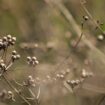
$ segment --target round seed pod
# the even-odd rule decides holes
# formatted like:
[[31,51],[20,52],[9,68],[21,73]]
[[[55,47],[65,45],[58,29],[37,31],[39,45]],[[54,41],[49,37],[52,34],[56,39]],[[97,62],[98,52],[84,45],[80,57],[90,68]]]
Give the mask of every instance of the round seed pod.
[[103,41],[104,40],[104,36],[102,35],[100,35],[96,38],[100,41]]
[[12,50],[12,55],[16,55],[17,53],[15,49],[13,52]]
[[20,59],[20,55],[18,54],[16,55],[17,59]]
[[4,60],[2,59],[1,58],[0,63],[4,63]]
[[32,60],[35,61],[38,59],[34,56],[33,58],[32,56]]
[[39,60],[38,62],[36,59],[35,64],[39,64]]
[[14,62],[17,58],[17,56],[16,55],[12,55],[12,61]]
[[7,41],[8,40],[7,37],[3,37],[3,41]]
[[31,61],[31,57],[29,55],[27,58],[27,61]]
[[3,63],[1,63],[0,66],[3,71],[7,70],[6,69],[6,65]]
[[30,80],[33,78],[30,74],[28,77],[29,81]]
[[10,39],[13,37],[11,35],[7,35],[7,38]]
[[12,41],[16,42],[14,41],[16,41],[16,37],[12,37]]
[[14,41],[11,41],[10,44],[11,45],[13,46],[15,43]]
[[83,16],[83,18],[86,22],[89,18],[88,16]]

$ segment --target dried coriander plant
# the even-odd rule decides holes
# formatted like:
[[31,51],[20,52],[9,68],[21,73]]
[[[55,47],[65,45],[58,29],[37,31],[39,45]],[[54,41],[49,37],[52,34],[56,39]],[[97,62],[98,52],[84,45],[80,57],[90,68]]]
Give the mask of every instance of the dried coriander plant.
[[[13,80],[19,87],[20,85],[20,89],[16,89],[18,88],[12,84],[10,80],[9,81],[6,75],[10,69],[10,68],[14,63],[16,61],[21,58],[17,51],[13,50],[11,53],[11,56],[9,62],[7,59],[7,54],[8,50],[10,47],[15,45],[16,41],[16,37],[12,37],[11,35],[8,35],[0,39],[0,49],[1,53],[0,64],[0,78],[4,80],[11,89],[12,90],[2,90],[0,93],[0,98],[2,101],[9,100],[13,101],[13,102],[17,101],[16,96],[16,95],[20,97],[23,103],[26,103],[28,105],[32,105],[31,102],[33,102],[37,105],[41,104],[40,103],[40,85],[43,81],[44,84],[46,81],[47,80],[42,80],[42,82],[38,76],[35,80],[34,77],[31,75],[29,75],[22,83],[16,82],[18,81]],[[69,90],[73,92],[75,88],[82,85],[85,81],[86,79],[94,76],[92,72],[87,72],[87,71],[83,69],[81,75],[79,79],[71,80],[65,80],[65,78],[68,74],[70,71],[68,70],[61,73],[57,73],[54,78],[49,75],[47,75],[46,78],[48,80],[54,81],[59,80],[63,82],[65,87]],[[93,21],[96,26],[96,29],[100,29],[100,31],[102,31],[102,35],[105,33],[101,30],[99,21],[95,21],[86,8],[83,2],[81,2],[83,8],[87,14],[87,16],[83,16],[82,29],[81,35],[80,36],[74,47],[75,48],[76,48],[81,40],[82,37],[84,33],[83,32],[84,25],[90,18]],[[35,56],[32,57],[28,56],[27,58],[27,62],[30,66],[35,67],[39,62]],[[31,96],[29,97],[25,96],[23,91],[21,90],[24,88],[26,88],[30,94]],[[103,36],[99,36],[99,40],[102,40],[103,38]],[[33,88],[34,88],[38,91],[35,93],[33,92]],[[102,99],[100,102],[101,103]],[[103,97],[102,98],[103,100]]]
[[[22,100],[18,102],[21,104],[22,103],[29,105],[32,105],[33,103],[37,105],[41,104],[40,103],[40,94],[41,90],[40,89],[40,85],[43,84],[48,85],[46,84],[52,83],[56,81],[57,82],[61,81],[62,83],[64,82],[66,77],[70,72],[70,71],[68,68],[67,70],[56,73],[54,76],[46,75],[46,77],[42,80],[38,77],[34,78],[34,77],[33,73],[32,75],[28,75],[26,79],[24,79],[22,83],[18,82],[14,79],[12,78],[10,81],[8,78],[9,71],[11,71],[11,67],[16,61],[20,59],[21,56],[20,56],[16,50],[12,50],[10,54],[10,51],[11,47],[16,48],[14,47],[16,42],[16,37],[12,37],[11,35],[6,35],[8,36],[5,36],[1,38],[0,39],[0,50],[1,54],[0,61],[0,79],[4,81],[5,81],[8,86],[10,90],[6,89],[0,90],[0,100],[3,102],[9,101],[12,102],[17,102],[18,100],[17,96],[18,97],[20,97],[18,98]],[[35,68],[33,67],[37,67],[35,66],[39,64],[39,62],[35,56],[29,56],[25,59],[27,60],[27,63],[30,67]],[[24,94],[24,89],[28,90],[28,91],[30,95],[26,96],[25,92]],[[8,51],[10,55],[9,56],[8,58]],[[36,92],[34,91],[32,90],[36,90]],[[15,84],[12,83],[14,82]],[[19,88],[16,87],[18,86]]]
[[[31,105],[31,102],[29,101],[33,101],[37,104],[39,104],[40,89],[40,85],[38,91],[38,93],[36,94],[30,89],[32,88],[36,88],[34,87],[38,84],[36,84],[34,79],[31,75],[27,77],[25,81],[22,84],[17,82],[18,81],[13,80],[15,83],[21,87],[27,88],[29,91],[32,97],[28,97],[24,96],[24,94],[20,88],[20,90],[15,87],[7,77],[6,73],[7,74],[11,69],[10,68],[14,63],[16,61],[19,59],[20,59],[20,55],[18,54],[16,50],[13,50],[11,54],[11,58],[10,56],[9,60],[7,60],[7,54],[8,50],[10,47],[15,45],[16,41],[16,37],[12,37],[11,35],[6,35],[8,36],[4,36],[3,38],[0,38],[0,49],[1,53],[0,64],[0,78],[4,80],[11,89],[12,90],[4,90],[0,92],[0,99],[3,101],[8,100],[15,101],[13,102],[17,101],[15,97],[16,94],[22,99],[24,103],[27,103],[27,105]],[[36,66],[39,63],[36,57],[27,57],[27,63],[32,66]]]

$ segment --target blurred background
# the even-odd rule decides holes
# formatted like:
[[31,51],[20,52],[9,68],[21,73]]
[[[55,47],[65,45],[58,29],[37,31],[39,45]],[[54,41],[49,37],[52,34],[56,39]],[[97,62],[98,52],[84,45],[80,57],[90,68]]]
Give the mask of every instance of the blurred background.
[[[63,84],[65,80],[79,78],[82,70],[85,69],[101,76],[105,77],[105,53],[105,41],[104,37],[105,37],[103,33],[105,29],[105,11],[104,13],[105,7],[105,0],[87,0],[86,7],[95,20],[100,24],[102,24],[101,28],[102,28],[103,32],[97,28],[93,21],[89,17],[89,20],[84,23],[84,34],[83,38],[78,45],[76,49],[73,48],[79,37],[82,31],[81,24],[84,20],[83,21],[83,16],[87,15],[82,6],[81,5],[79,0],[0,0],[0,37],[10,34],[17,37],[17,42],[15,48],[21,55],[21,59],[15,63],[11,69],[12,69],[8,75],[8,79],[12,80],[14,78],[21,83],[29,75],[33,74],[36,79],[41,82],[41,105],[70,105],[93,105],[97,100],[97,95],[94,96],[92,93],[90,97],[84,94],[88,90],[84,90],[83,92],[72,93],[65,88]],[[28,66],[26,60],[26,56],[36,56],[39,61],[39,65],[34,68]],[[65,71],[69,71],[69,74],[61,80],[53,81],[50,80],[49,76],[53,78],[57,76],[60,72],[61,74]],[[6,83],[0,80],[0,91],[5,88],[8,90],[9,88]],[[6,102],[2,102],[0,105],[22,105],[18,102]],[[95,81],[98,81],[98,78],[95,78]],[[11,51],[7,53],[11,54]],[[98,89],[101,90],[100,86]],[[91,83],[91,88],[93,88]],[[83,93],[84,95],[80,94]],[[102,83],[103,85],[103,80]]]

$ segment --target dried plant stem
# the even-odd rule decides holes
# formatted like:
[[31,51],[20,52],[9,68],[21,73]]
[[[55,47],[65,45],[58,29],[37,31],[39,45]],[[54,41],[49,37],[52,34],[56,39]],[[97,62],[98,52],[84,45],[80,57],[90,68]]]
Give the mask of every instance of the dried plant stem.
[[4,52],[4,61],[6,64],[6,58],[8,47],[7,47]]
[[63,84],[66,89],[71,93],[73,93],[73,90],[65,81],[64,84]]
[[[81,32],[82,32],[79,26],[76,22],[69,10],[65,7],[63,3],[51,0],[50,1],[50,6],[51,4],[55,6],[54,10],[55,9],[56,9],[61,12],[68,21],[70,23],[70,27],[71,25],[72,27],[78,36],[80,37]],[[100,55],[96,57],[99,59],[105,64],[105,59],[104,61],[105,57],[105,54],[102,52],[97,48],[88,40],[84,37],[82,37],[81,41],[90,48],[93,52],[93,53],[97,53],[97,55]],[[66,59],[67,59],[71,56],[69,54],[69,57],[68,55]]]
[[83,32],[82,32],[79,38],[74,46],[74,48],[77,48],[78,45],[81,40],[83,35],[84,35]]
[[39,85],[38,93],[36,99],[39,99],[40,95],[40,87]]
[[36,97],[32,90],[29,88],[28,89],[34,99]]
[[39,88],[37,96],[36,96],[30,88],[28,88],[28,89],[32,96],[32,98],[28,98],[30,101],[30,99],[35,100],[36,104],[39,105],[39,100],[40,92],[40,88]]
[[13,62],[9,62],[11,63],[7,65],[6,70],[8,70],[13,64]]
[[14,79],[11,79],[15,82],[14,83],[21,87],[23,87],[23,85],[18,82]]
[[21,99],[24,100],[25,103],[26,101],[27,105],[32,105],[23,97],[25,96],[22,96],[19,92],[10,82],[9,80],[8,82],[8,80],[3,74],[2,77],[9,86],[10,88],[14,90]]
[[83,9],[90,18],[92,21],[96,26],[96,28],[97,26],[99,30],[104,34],[103,30],[102,29],[95,19],[93,17],[88,10],[85,5],[85,2],[84,4],[81,0],[80,2]]
[[3,50],[2,54],[1,59],[3,59],[5,54],[5,50]]

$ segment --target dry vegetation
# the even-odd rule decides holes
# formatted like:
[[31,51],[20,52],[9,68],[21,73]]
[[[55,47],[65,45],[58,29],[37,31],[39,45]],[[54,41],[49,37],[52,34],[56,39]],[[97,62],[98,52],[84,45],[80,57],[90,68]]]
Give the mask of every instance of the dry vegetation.
[[105,83],[104,85],[105,77],[105,46],[104,48],[105,40],[105,27],[104,23],[105,19],[104,12],[104,0],[67,0],[20,0],[0,0],[0,63],[0,105],[55,105],[104,105],[105,101]]

